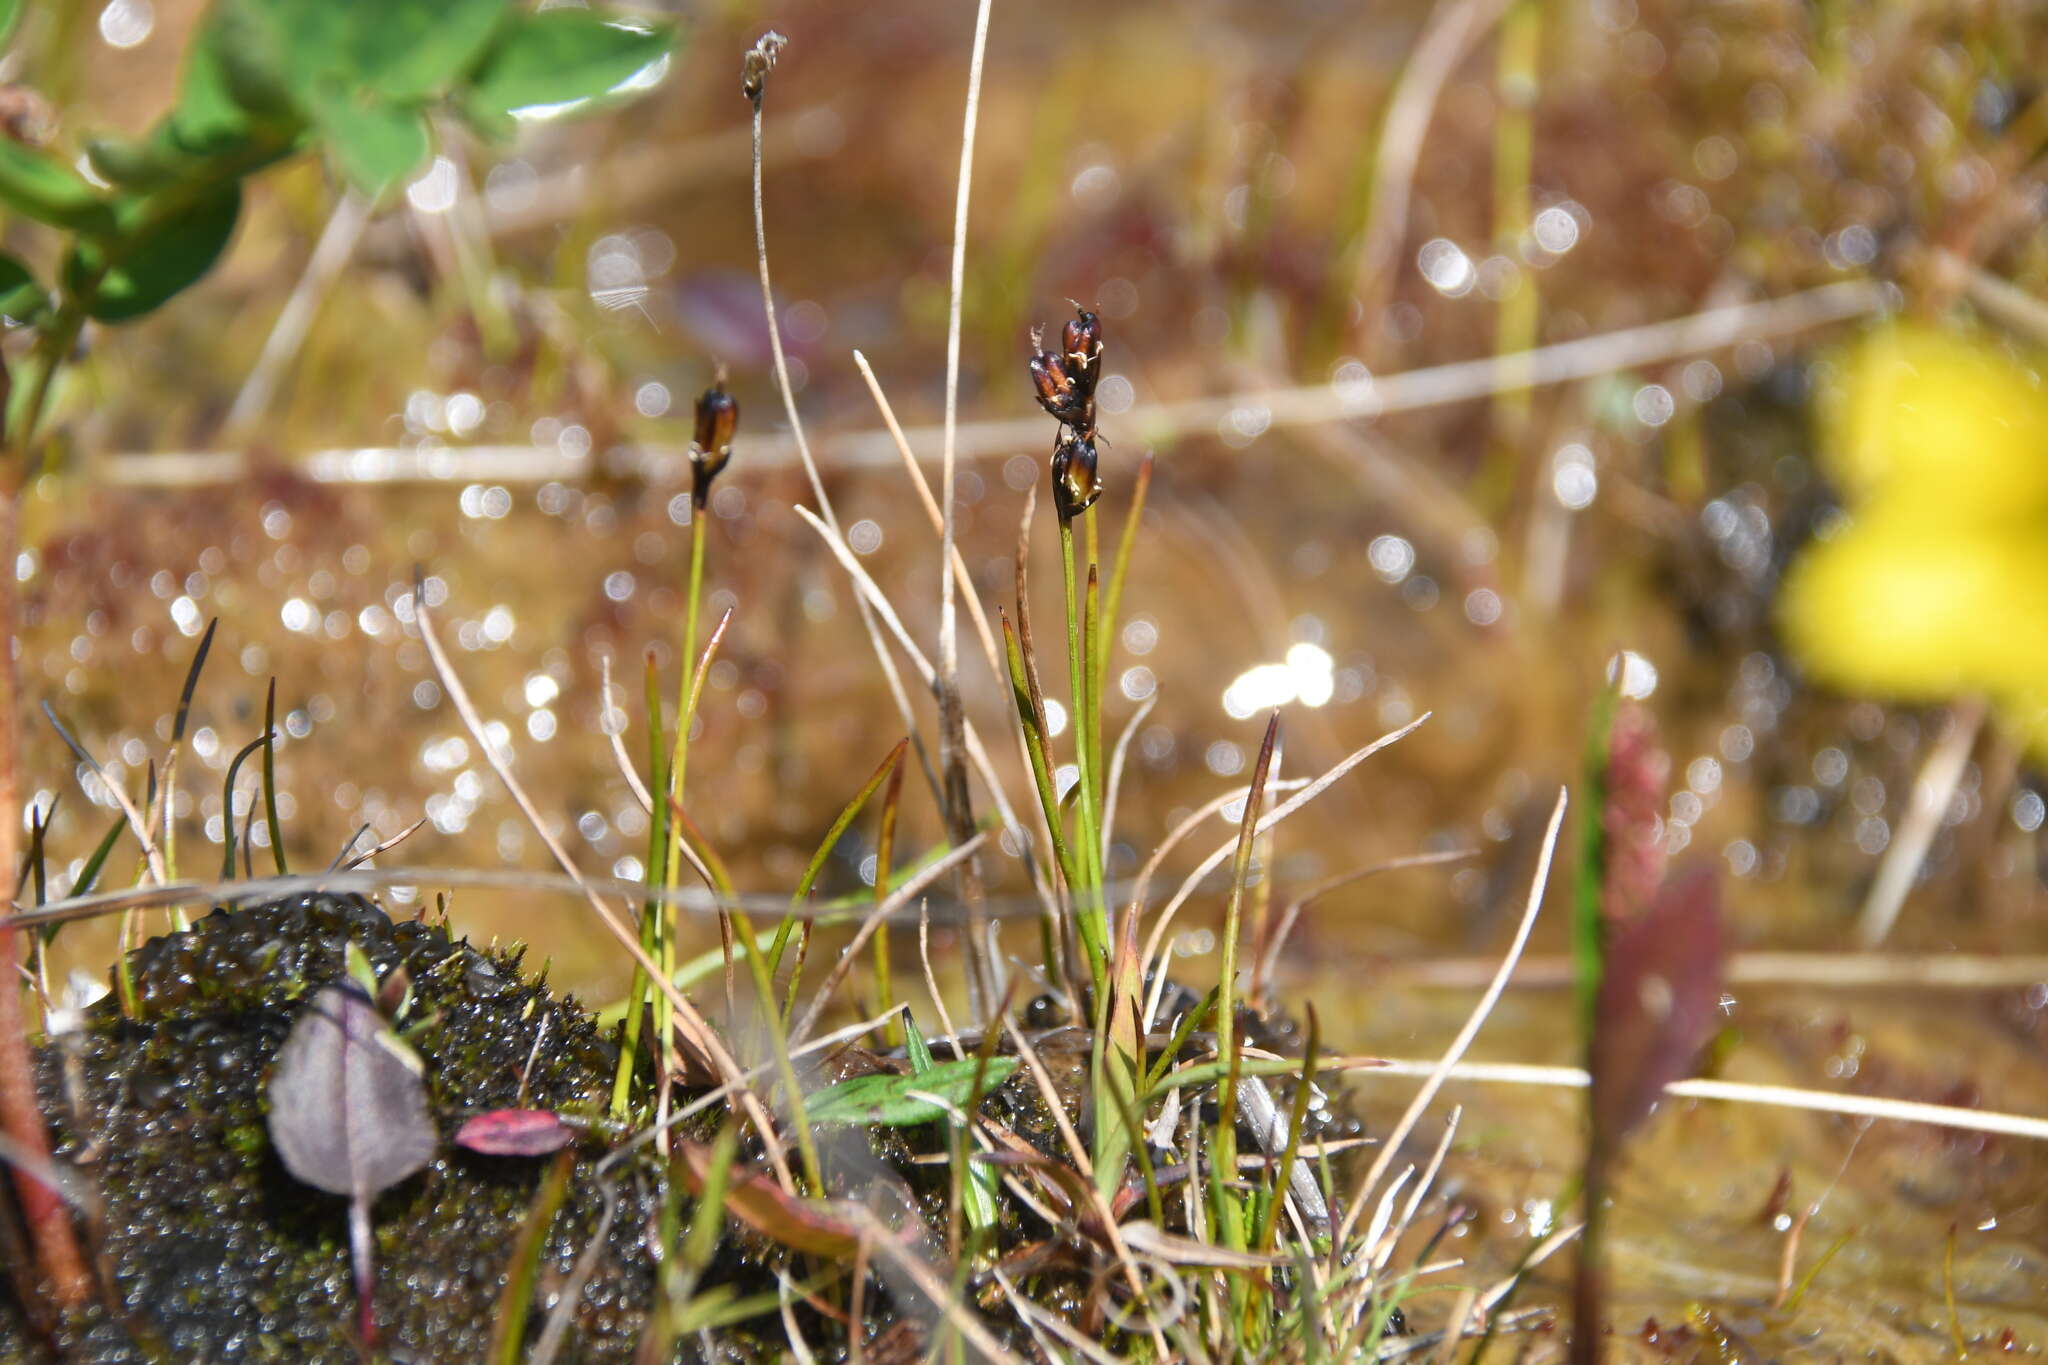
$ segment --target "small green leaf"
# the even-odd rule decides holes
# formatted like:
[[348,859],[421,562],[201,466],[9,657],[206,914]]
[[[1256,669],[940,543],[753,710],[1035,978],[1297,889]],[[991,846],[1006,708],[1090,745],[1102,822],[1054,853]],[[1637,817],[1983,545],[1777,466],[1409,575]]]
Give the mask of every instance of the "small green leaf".
[[11,255],[0,253],[0,315],[17,320],[28,320],[41,310],[47,302],[47,296],[24,264]]
[[12,37],[25,8],[25,0],[0,0],[0,43],[4,43]]
[[[165,142],[192,156],[214,156],[249,139],[253,112],[282,109],[275,80],[256,66],[245,71],[239,81],[230,57],[238,30],[233,19],[218,9],[190,45],[176,104],[158,131]],[[247,64],[251,57],[246,51],[237,59]],[[238,85],[249,87],[246,96]]]
[[336,4],[335,0],[238,0],[243,9],[267,29],[295,89],[302,92],[328,80],[349,89],[363,88],[387,99],[403,102],[421,101],[443,94],[473,65],[489,43],[505,14],[506,0],[385,0]]
[[904,1015],[907,1055],[912,1067],[913,1075],[922,1076],[931,1071],[936,1063],[926,1040],[916,1025],[913,1017],[906,1008]]
[[101,230],[112,223],[112,207],[102,193],[64,163],[5,138],[0,138],[0,203],[41,222],[58,227],[84,231]]
[[426,158],[430,149],[427,128],[421,116],[412,110],[367,100],[358,92],[346,93],[327,87],[308,95],[316,126],[336,165],[357,190],[373,202],[412,173]]
[[[902,1075],[884,1073],[857,1077],[832,1086],[805,1099],[806,1110],[813,1125],[838,1124],[854,1125],[909,1126],[948,1118],[947,1108],[920,1095],[932,1095],[954,1109],[963,1108],[975,1092],[977,1072],[984,1064],[976,1057],[936,1064],[922,1074]],[[983,1094],[1001,1084],[1018,1066],[1017,1058],[1001,1057],[988,1059],[981,1087]]]
[[140,201],[122,215],[127,221],[121,234],[83,237],[65,260],[64,283],[74,296],[87,300],[88,315],[102,322],[121,322],[145,315],[201,278],[219,257],[233,233],[241,202],[239,183],[230,182],[181,207],[159,208],[155,201]]
[[501,135],[509,131],[516,117],[527,111],[565,112],[609,95],[631,93],[622,89],[667,56],[675,42],[672,28],[634,24],[589,10],[563,8],[519,16],[508,24],[477,70],[463,104],[466,114],[481,131]]

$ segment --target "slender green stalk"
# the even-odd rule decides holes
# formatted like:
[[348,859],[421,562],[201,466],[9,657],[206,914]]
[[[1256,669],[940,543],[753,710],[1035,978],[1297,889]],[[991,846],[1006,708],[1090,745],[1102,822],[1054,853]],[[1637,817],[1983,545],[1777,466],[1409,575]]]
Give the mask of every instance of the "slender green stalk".
[[[798,1143],[808,1188],[813,1195],[823,1196],[824,1188],[821,1164],[812,1130],[807,1118],[803,1095],[790,1053],[787,1032],[780,1011],[776,1009],[773,981],[767,958],[756,939],[750,920],[743,913],[732,916],[734,934],[750,969],[761,1004],[761,1012],[769,1030],[771,1049],[785,1089],[790,1121]],[[722,894],[732,896],[731,887],[721,886]]]
[[263,797],[266,823],[270,838],[274,865],[279,876],[288,875],[277,796],[277,784],[275,779],[276,681],[273,676],[268,687],[262,754]]
[[1232,1070],[1219,1104],[1220,1114],[1212,1143],[1216,1214],[1221,1231],[1237,1240],[1226,1243],[1242,1249],[1243,1233],[1236,1199],[1227,1197],[1221,1182],[1236,1169],[1235,1105],[1238,1058],[1235,1035],[1236,975],[1243,906],[1264,791],[1279,731],[1279,715],[1277,710],[1269,721],[1250,783],[1236,852],[1222,940],[1218,1004],[1215,1023],[1219,1056]]
[[1310,1101],[1315,1089],[1313,1082],[1320,1046],[1320,1022],[1314,1003],[1307,1004],[1306,1034],[1301,1065],[1301,1078],[1295,1092],[1290,1114],[1287,1144],[1275,1174],[1271,1200],[1265,1208],[1253,1245],[1262,1253],[1271,1251],[1278,1232],[1280,1211],[1286,1197],[1299,1154]]
[[797,916],[839,840],[865,807],[874,794],[898,769],[909,744],[907,736],[895,745],[863,786],[840,812],[817,847],[792,896],[790,910],[780,923],[769,953],[771,970],[779,972],[784,952],[793,928],[798,922]]
[[1114,647],[1123,592],[1153,473],[1154,456],[1148,451],[1140,461],[1114,564],[1105,587],[1100,637],[1095,662],[1099,693],[1106,693],[1107,663]]
[[[620,1120],[627,1116],[630,1105],[630,1082],[638,1049],[642,1020],[653,986],[644,968],[636,965],[628,1001],[618,1066],[615,1075],[610,1114]],[[645,659],[644,676],[645,700],[648,723],[650,791],[668,792],[659,675],[651,649]],[[650,886],[660,885],[665,879],[672,822],[657,809],[650,821],[646,878]],[[651,960],[659,961],[658,952],[665,919],[656,900],[650,897],[642,906],[640,924],[642,948]]]
[[[886,901],[891,881],[891,873],[904,770],[900,761],[892,769],[884,795],[876,847],[876,872],[874,884],[874,898],[877,905]],[[888,1014],[894,1005],[888,925],[885,918],[875,929],[872,947],[879,1013]],[[884,1036],[889,1042],[899,1044],[906,1041],[907,1034],[903,1024],[893,1021],[885,1027]]]
[[486,1356],[492,1365],[517,1365],[524,1355],[527,1322],[542,1253],[552,1226],[567,1194],[575,1162],[574,1151],[561,1151],[543,1179],[514,1246],[504,1287],[493,1318],[493,1332]]
[[1079,595],[1072,523],[1063,521],[1060,527],[1069,668],[1070,694],[1078,780],[1076,789],[1078,866],[1082,881],[1076,889],[1076,915],[1084,941],[1092,937],[1097,955],[1103,952],[1110,932],[1102,892],[1102,873],[1092,756],[1088,742],[1090,728],[1085,710],[1090,690],[1083,641],[1083,600]]
[[[1024,733],[1034,781],[1052,838],[1055,860],[1070,892],[1078,892],[1078,877],[1066,838],[1058,799],[1053,786],[1052,770],[1044,723],[1030,686],[1026,663],[1017,631],[1006,615],[999,610],[999,619],[1004,633],[1008,667],[1014,699]],[[1102,946],[1096,942],[1093,950],[1099,955]]]

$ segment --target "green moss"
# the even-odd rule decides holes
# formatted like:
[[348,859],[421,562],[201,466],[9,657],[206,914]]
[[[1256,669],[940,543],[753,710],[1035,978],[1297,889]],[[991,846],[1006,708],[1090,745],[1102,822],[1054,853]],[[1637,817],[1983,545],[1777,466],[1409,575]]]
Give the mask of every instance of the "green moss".
[[[311,896],[208,916],[189,932],[150,941],[133,958],[142,1018],[123,1019],[111,998],[93,1010],[84,1028],[45,1047],[40,1060],[45,1103],[59,1153],[92,1179],[106,1205],[100,1246],[120,1309],[69,1325],[56,1345],[67,1360],[356,1360],[344,1203],[292,1181],[270,1148],[263,1101],[269,1068],[306,992],[342,974],[344,946],[355,941],[383,975],[402,964],[414,978],[413,1044],[426,1060],[434,1113],[445,1138],[469,1114],[518,1103],[527,1060],[526,1102],[566,1110],[596,1106],[616,1055],[581,1008],[520,975],[516,956],[484,954],[424,923],[397,923],[357,896]],[[395,1360],[466,1361],[483,1359],[508,1258],[540,1174],[540,1162],[482,1157],[448,1146],[427,1169],[379,1199],[377,1318]],[[656,1185],[629,1166],[620,1185],[622,1204],[577,1316],[566,1360],[628,1361],[643,1328],[654,1276],[641,1234],[658,1201]],[[592,1151],[579,1164],[570,1196],[547,1241],[544,1277],[565,1275],[596,1229],[603,1204]],[[0,1298],[0,1359],[32,1359],[16,1305]]]

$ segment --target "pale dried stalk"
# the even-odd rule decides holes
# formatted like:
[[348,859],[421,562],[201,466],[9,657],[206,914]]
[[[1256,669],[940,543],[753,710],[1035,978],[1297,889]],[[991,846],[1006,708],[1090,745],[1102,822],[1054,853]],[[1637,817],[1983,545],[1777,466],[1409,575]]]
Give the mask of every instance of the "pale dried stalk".
[[[1743,340],[1782,337],[1880,312],[1888,306],[1887,286],[1845,281],[1769,300],[1706,309],[1686,316],[1527,350],[1382,375],[1360,388],[1321,383],[1135,406],[1126,420],[1164,446],[1175,438],[1209,433],[1241,409],[1263,410],[1274,429],[1353,421],[1588,379],[1720,350]],[[467,482],[485,479],[505,484],[579,478],[588,472],[589,462],[528,445],[425,451],[377,447],[326,449],[293,458],[292,463],[306,478],[322,483]],[[189,487],[233,482],[246,477],[251,463],[238,451],[163,451],[108,455],[100,466],[107,481],[120,486]],[[955,459],[1007,456],[1037,444],[1044,431],[1042,416],[960,424],[956,434]],[[895,461],[894,437],[884,429],[846,434],[834,443],[835,468],[875,467]],[[762,470],[803,455],[794,440],[763,440],[749,445],[747,467]],[[644,466],[685,459],[682,448],[651,445],[640,450]],[[915,446],[943,438],[942,427],[903,428],[903,436]]]
[[[2048,1118],[1878,1097],[1842,1094],[1766,1084],[1703,1079],[1683,1079],[1666,1084],[1663,1093],[1670,1097],[1703,1099],[1889,1120],[2048,1141]],[[1574,1067],[1504,1063],[1459,1063],[1444,1071],[1445,1078],[1475,1082],[1585,1088],[1591,1083],[1587,1071]],[[1376,1074],[1407,1077],[1433,1074],[1442,1063],[1392,1059],[1375,1068]]]

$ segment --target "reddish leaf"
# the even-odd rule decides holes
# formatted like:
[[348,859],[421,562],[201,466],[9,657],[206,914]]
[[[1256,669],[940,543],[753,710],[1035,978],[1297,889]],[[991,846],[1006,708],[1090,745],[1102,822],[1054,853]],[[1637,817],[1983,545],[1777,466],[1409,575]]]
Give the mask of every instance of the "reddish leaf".
[[1617,926],[1651,904],[1665,875],[1665,831],[1662,820],[1670,765],[1669,757],[1657,744],[1655,722],[1643,707],[1625,703],[1615,718],[1609,742],[1604,805],[1599,815],[1605,836],[1604,873],[1601,908],[1609,927]]
[[575,1142],[576,1132],[553,1111],[524,1109],[501,1109],[480,1114],[468,1120],[458,1129],[453,1140],[457,1145],[478,1153],[496,1156],[540,1156],[560,1150]]
[[[863,1237],[859,1227],[828,1203],[801,1199],[783,1190],[771,1176],[758,1173],[732,1179],[727,1188],[724,1205],[727,1212],[775,1241],[794,1250],[831,1260],[842,1260],[853,1255]],[[708,1145],[683,1142],[676,1145],[677,1168],[693,1194],[702,1194],[714,1150]]]
[[1615,928],[1608,946],[1591,1047],[1592,1107],[1595,1147],[1612,1154],[1626,1134],[1650,1113],[1666,1084],[1685,1075],[1715,1027],[1723,980],[1724,941],[1718,902],[1718,883],[1712,868],[1701,867],[1680,874],[1667,883],[1647,910]]

